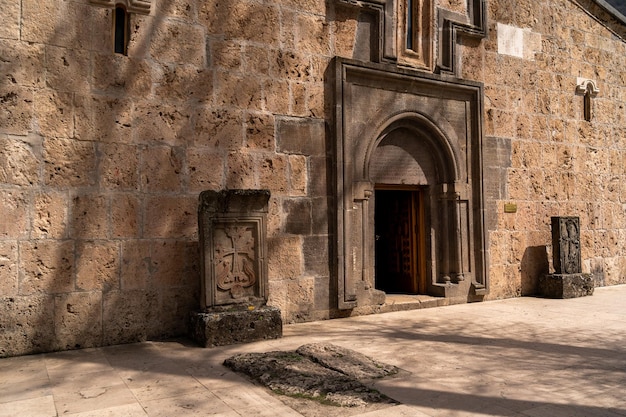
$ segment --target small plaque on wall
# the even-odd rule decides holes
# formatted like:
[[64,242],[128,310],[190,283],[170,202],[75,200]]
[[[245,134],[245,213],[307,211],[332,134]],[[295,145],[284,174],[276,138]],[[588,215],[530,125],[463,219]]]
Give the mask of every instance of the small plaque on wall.
[[507,213],[516,213],[517,211],[517,205],[513,203],[505,203],[504,206],[504,212]]

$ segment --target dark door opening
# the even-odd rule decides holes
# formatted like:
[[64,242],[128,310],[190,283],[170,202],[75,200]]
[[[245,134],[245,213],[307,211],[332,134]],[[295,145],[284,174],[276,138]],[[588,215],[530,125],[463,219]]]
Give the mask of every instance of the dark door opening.
[[424,274],[423,225],[422,193],[418,188],[406,189],[397,189],[380,186],[375,189],[375,285],[377,289],[390,293],[416,294],[425,292]]

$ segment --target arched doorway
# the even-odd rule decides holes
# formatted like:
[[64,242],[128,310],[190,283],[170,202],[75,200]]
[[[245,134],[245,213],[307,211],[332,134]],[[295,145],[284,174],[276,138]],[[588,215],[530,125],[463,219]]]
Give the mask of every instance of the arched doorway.
[[445,81],[415,73],[393,73],[350,61],[336,59],[336,87],[334,163],[334,199],[336,210],[336,278],[339,309],[350,309],[385,303],[385,293],[396,292],[440,296],[457,300],[477,300],[486,293],[486,268],[482,179],[482,88],[476,84]]
[[[375,288],[387,293],[428,294],[428,278],[432,275],[433,250],[431,243],[436,245],[434,250],[437,254],[442,248],[440,222],[432,221],[431,207],[437,212],[449,210],[447,206],[433,196],[432,191],[441,183],[454,182],[455,174],[453,156],[441,143],[441,139],[424,127],[424,122],[414,115],[408,115],[393,122],[382,132],[370,154],[366,174],[374,185],[373,208],[374,238],[375,242],[374,271]],[[432,230],[432,235],[426,232]]]

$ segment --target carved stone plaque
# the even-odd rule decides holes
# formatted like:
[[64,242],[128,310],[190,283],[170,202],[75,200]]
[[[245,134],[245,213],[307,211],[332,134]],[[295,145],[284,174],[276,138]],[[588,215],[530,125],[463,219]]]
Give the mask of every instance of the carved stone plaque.
[[265,238],[266,230],[267,205],[269,198],[269,190],[230,190],[221,192],[209,191],[201,192],[199,206],[199,228],[202,268],[202,289],[201,306],[204,309],[218,305],[241,304],[263,305],[267,299],[267,271]]
[[554,270],[556,274],[574,274],[581,273],[580,231],[579,221],[579,217],[552,217],[551,220]]

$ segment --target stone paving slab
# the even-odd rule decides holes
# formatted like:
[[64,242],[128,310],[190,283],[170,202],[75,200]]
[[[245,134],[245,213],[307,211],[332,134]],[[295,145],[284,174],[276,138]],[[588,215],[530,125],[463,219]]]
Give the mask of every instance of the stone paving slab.
[[[626,290],[626,286],[596,288],[593,296],[571,299],[522,298],[417,310],[285,326],[283,339],[205,349],[184,341],[154,342],[0,359],[0,416],[69,416],[73,417],[218,415],[223,416],[303,416],[314,417],[355,416],[505,416],[528,417],[591,416],[626,417]],[[243,353],[296,350],[301,345],[320,342],[332,343],[402,369],[400,375],[375,381],[372,387],[400,403],[380,409],[340,408],[287,401],[263,387],[255,385],[221,365],[226,358]]]

